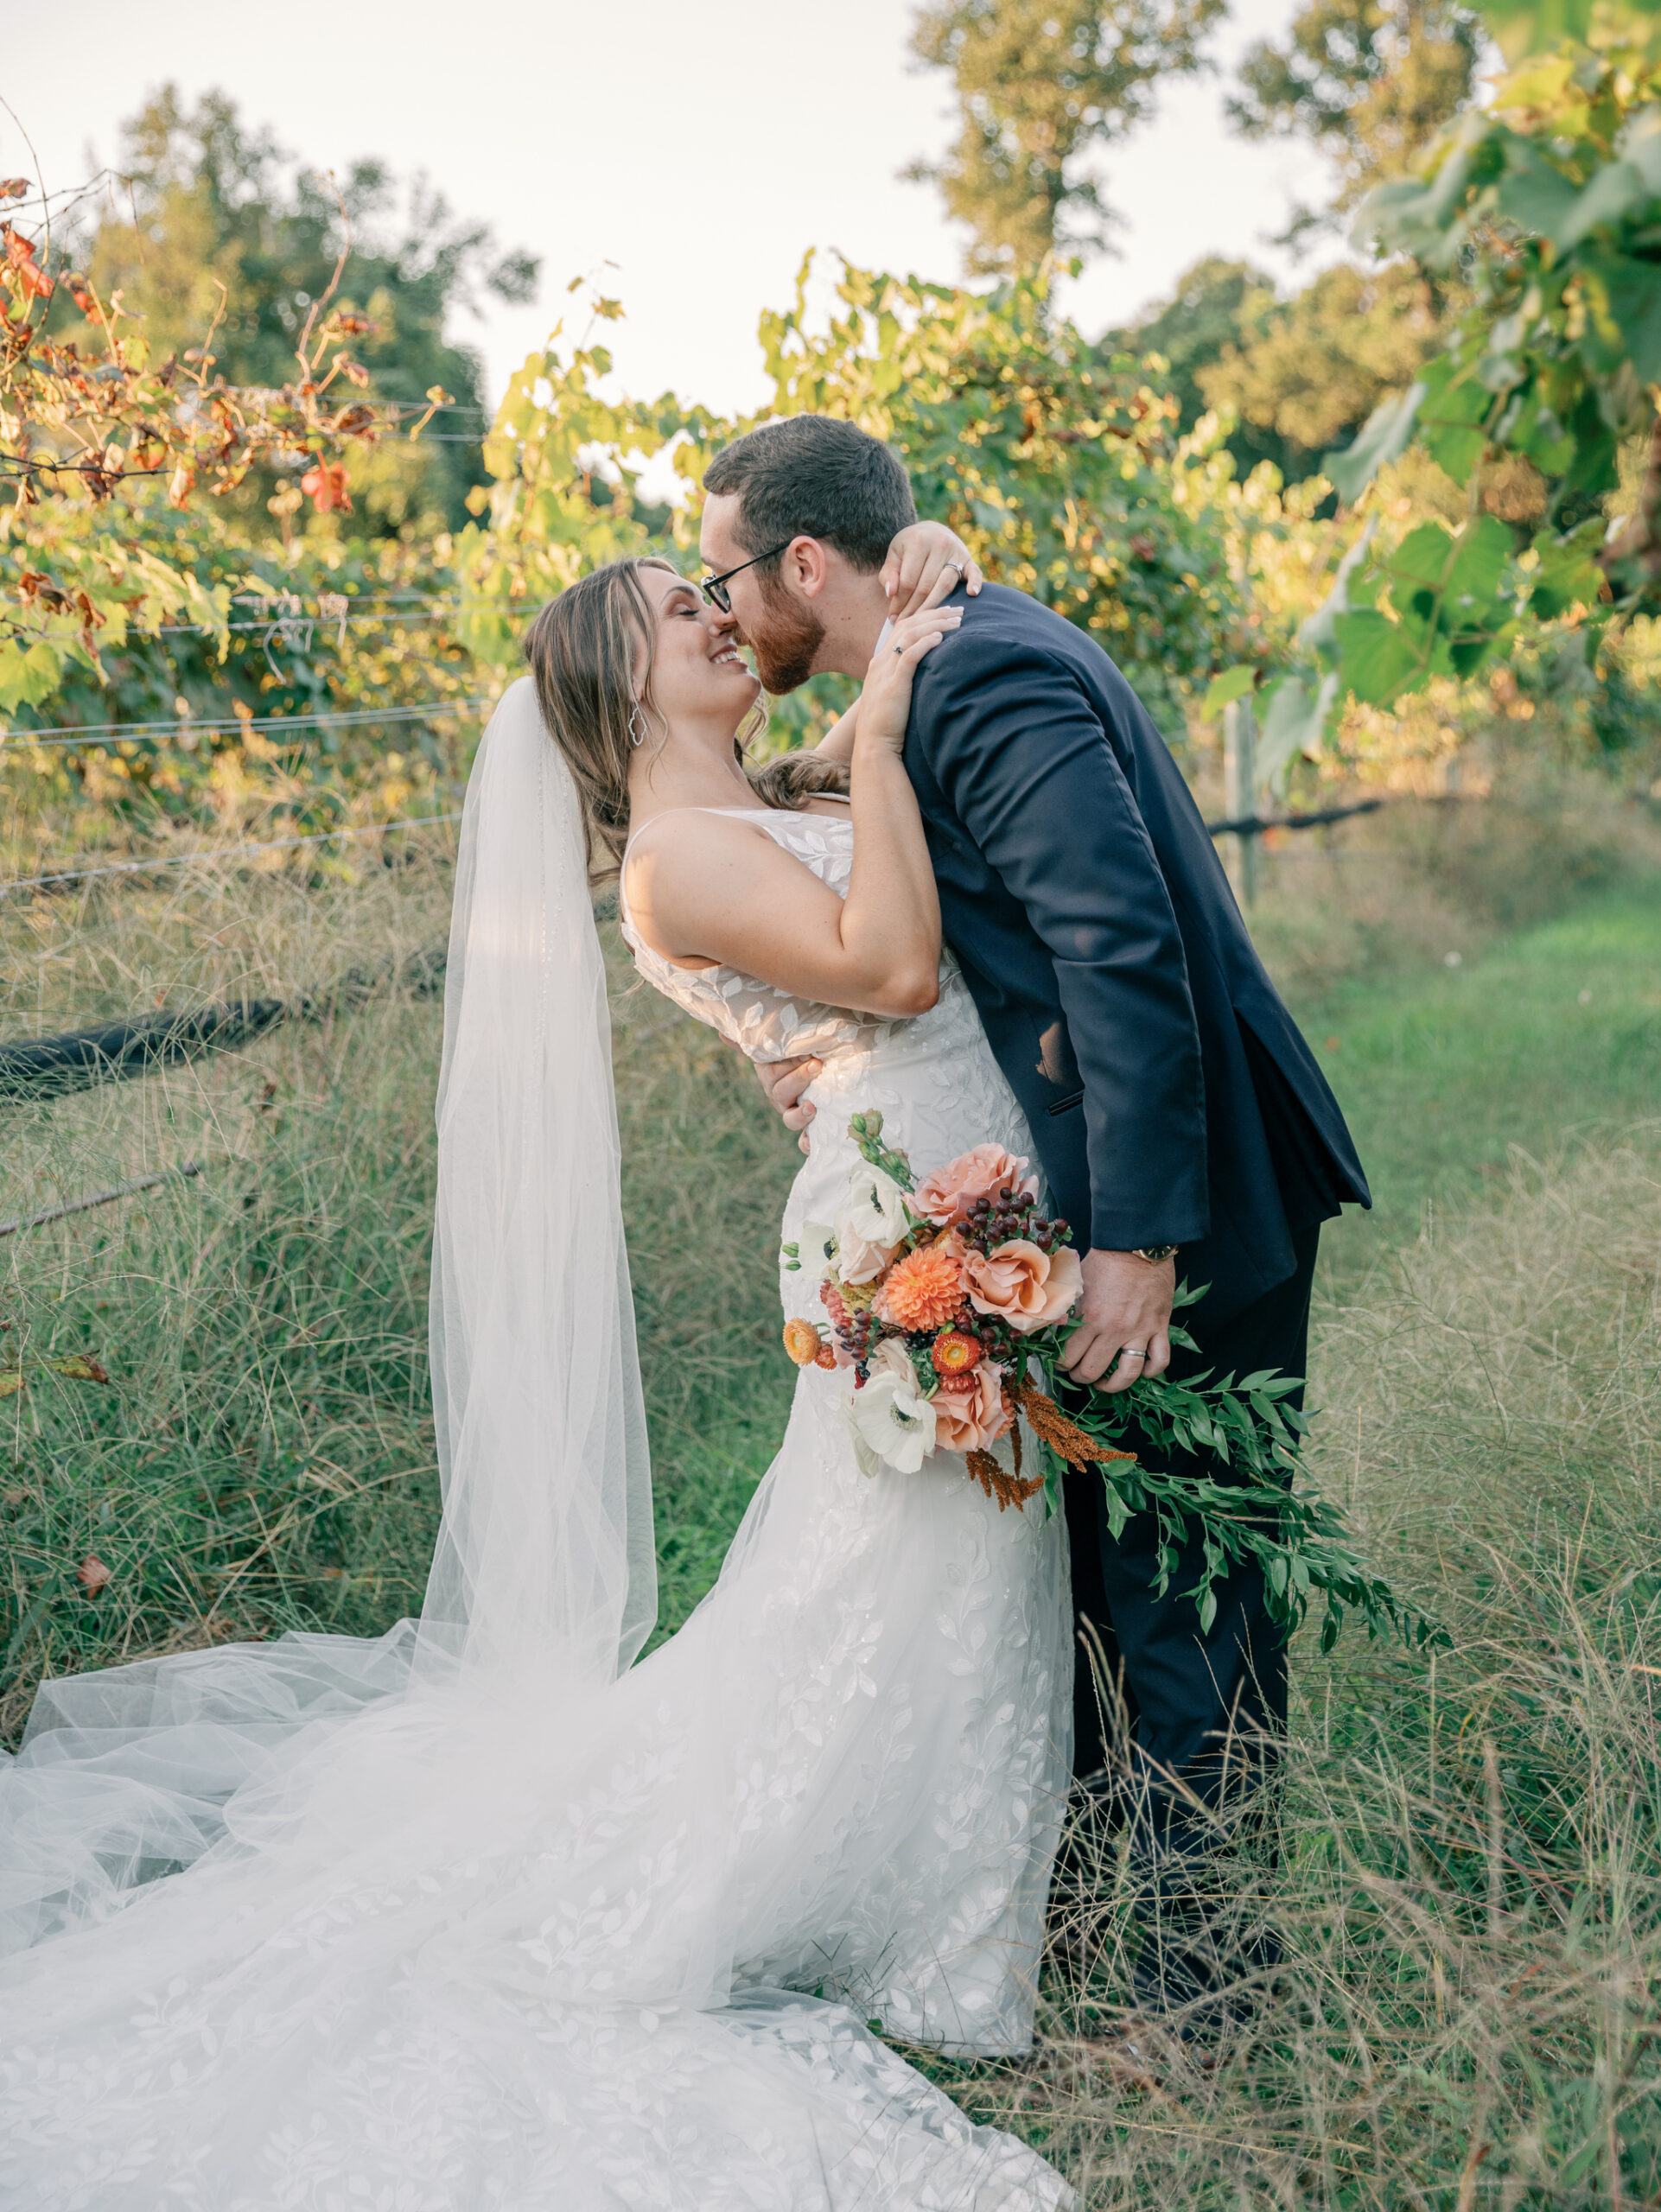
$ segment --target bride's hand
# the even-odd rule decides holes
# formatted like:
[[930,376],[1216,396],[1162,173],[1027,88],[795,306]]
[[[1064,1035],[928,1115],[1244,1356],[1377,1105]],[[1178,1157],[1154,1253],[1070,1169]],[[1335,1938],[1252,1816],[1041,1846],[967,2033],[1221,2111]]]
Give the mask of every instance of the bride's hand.
[[866,747],[878,747],[897,756],[903,748],[910,710],[913,674],[918,663],[944,638],[950,636],[961,625],[961,610],[938,607],[900,620],[874,657],[866,675],[859,701],[854,758]]
[[963,583],[971,597],[978,594],[983,581],[980,568],[960,537],[945,524],[928,520],[907,526],[894,537],[880,576],[888,598],[888,615],[896,621],[939,604]]

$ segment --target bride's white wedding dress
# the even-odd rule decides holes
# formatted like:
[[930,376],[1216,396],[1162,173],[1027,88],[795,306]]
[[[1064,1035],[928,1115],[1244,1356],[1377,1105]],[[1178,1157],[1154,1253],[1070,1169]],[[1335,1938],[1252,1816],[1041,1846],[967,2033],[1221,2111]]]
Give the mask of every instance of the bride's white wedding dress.
[[[563,1142],[576,1107],[540,1121],[551,1070],[564,1084],[597,957],[586,944],[556,991],[547,949],[579,861],[564,778],[517,686],[488,735],[470,798],[474,872],[457,890],[468,988],[498,1028],[484,978],[524,865],[545,892],[558,840],[563,874],[514,947],[547,986],[530,1030],[532,1147],[504,1129],[495,1070],[480,1123],[457,1133],[469,1017],[450,1023],[442,1143],[436,1391],[447,1473],[446,1529],[426,1617],[372,1645],[319,1636],[188,1655],[48,1686],[23,1754],[0,1782],[0,1897],[20,1949],[0,1976],[0,2199],[39,2212],[599,2212],[608,2207],[783,2212],[1023,2212],[1071,2202],[1054,2171],[1013,2137],[975,2126],[866,2027],[959,2054],[1015,2054],[1028,2047],[1047,1880],[1068,1779],[1071,1657],[1063,1532],[1035,1510],[1001,1513],[946,1454],[910,1476],[860,1474],[840,1416],[848,1372],[803,1371],[785,1438],[712,1592],[681,1632],[639,1664],[642,1527],[613,1478],[638,1446],[627,1388],[572,1414],[607,1279],[549,1288],[534,1160]],[[825,1059],[811,1152],[790,1198],[785,1236],[837,1211],[854,1160],[848,1115],[876,1105],[921,1171],[983,1141],[1032,1148],[951,961],[934,1010],[903,1024],[797,1005],[733,970],[678,971],[633,938],[646,977],[760,1058],[809,1046]],[[563,1395],[519,1411],[561,1437],[523,1496],[477,1467],[505,1449],[512,1370],[491,1367],[498,1322],[521,1367],[527,1303]],[[824,880],[844,890],[852,853],[846,821],[758,810],[755,820]],[[513,1274],[511,1297],[485,1298],[459,1228],[493,1192]],[[491,823],[528,789],[534,824],[493,855]],[[818,1313],[807,1270],[782,1276],[790,1311]],[[596,1171],[589,1157],[559,1202],[580,1211]]]

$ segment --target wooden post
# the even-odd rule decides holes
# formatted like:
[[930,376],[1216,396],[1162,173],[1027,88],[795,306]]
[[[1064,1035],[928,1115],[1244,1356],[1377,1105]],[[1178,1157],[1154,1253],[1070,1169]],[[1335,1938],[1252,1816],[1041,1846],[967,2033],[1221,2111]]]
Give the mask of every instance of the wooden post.
[[[1253,817],[1257,811],[1254,711],[1249,699],[1242,698],[1230,703],[1224,710],[1225,770],[1229,817],[1236,820]],[[1250,908],[1257,896],[1259,858],[1256,831],[1236,832],[1239,884],[1242,903]]]

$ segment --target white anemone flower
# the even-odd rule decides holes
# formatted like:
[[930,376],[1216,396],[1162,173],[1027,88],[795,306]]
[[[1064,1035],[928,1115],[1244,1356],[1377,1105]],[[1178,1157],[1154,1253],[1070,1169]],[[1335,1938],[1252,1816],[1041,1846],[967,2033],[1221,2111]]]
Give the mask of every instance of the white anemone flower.
[[875,1280],[910,1229],[902,1190],[886,1173],[862,1162],[850,1177],[848,1198],[837,1217],[834,1230],[840,1253],[838,1271],[845,1281],[860,1284]]
[[871,1363],[867,1382],[843,1408],[857,1460],[863,1472],[874,1476],[883,1465],[905,1473],[916,1472],[935,1448],[937,1423],[934,1406],[926,1397],[907,1355],[897,1344],[883,1344]]
[[904,1191],[886,1172],[862,1160],[850,1175],[847,1204],[838,1219],[838,1227],[845,1219],[856,1234],[873,1245],[893,1246],[907,1236],[910,1224]]
[[840,1243],[835,1227],[826,1224],[806,1220],[801,1229],[799,1249],[801,1264],[822,1280],[835,1271],[840,1250]]

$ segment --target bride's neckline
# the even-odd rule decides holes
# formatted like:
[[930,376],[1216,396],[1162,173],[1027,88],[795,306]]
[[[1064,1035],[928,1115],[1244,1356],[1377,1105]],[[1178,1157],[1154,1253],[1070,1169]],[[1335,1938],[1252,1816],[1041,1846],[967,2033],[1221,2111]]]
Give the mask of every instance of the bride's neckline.
[[[764,818],[782,815],[806,820],[848,820],[848,816],[816,815],[803,808],[760,805],[751,807],[693,804],[665,808],[632,830],[620,863],[620,874],[627,865],[629,854],[636,839],[657,823],[683,812],[701,812]],[[814,795],[847,807],[851,803],[846,794],[832,792]]]

